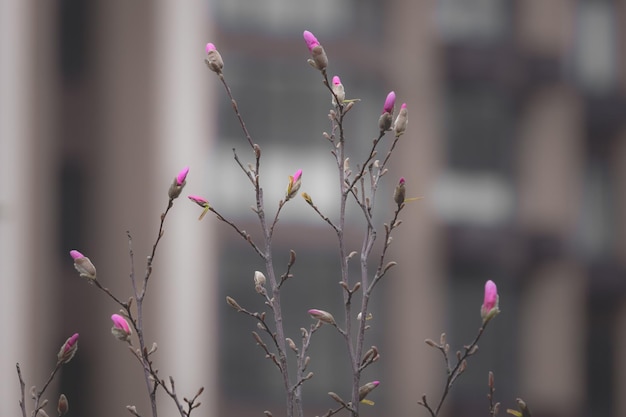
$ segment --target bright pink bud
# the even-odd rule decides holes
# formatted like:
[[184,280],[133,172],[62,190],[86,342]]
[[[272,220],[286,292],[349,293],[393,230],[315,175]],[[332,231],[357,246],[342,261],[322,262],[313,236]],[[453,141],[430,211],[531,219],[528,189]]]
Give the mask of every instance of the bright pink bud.
[[58,353],[57,357],[59,363],[63,364],[67,363],[72,359],[76,352],[78,347],[77,340],[78,342],[79,334],[75,333],[65,341]]
[[303,34],[304,39],[310,52],[312,52],[313,48],[320,45],[320,44],[314,35],[309,31],[305,30]]
[[186,179],[186,177],[189,171],[189,167],[182,168],[184,169],[180,171],[176,178],[176,182],[178,186],[183,185]]
[[391,91],[387,96],[384,105],[383,109],[383,113],[388,113],[392,114],[394,110],[396,96],[394,91]]
[[499,307],[499,297],[496,284],[493,281],[489,280],[485,284],[484,301],[481,307],[481,316],[483,320],[483,324],[485,324],[494,317],[500,312]]
[[112,334],[119,340],[124,341],[129,341],[132,331],[128,323],[124,317],[117,314],[112,314],[111,318],[114,324],[114,325],[111,329]]
[[294,183],[300,180],[302,174],[302,170],[300,169],[298,170],[297,170],[293,176]]
[[188,198],[192,201],[204,208],[208,206],[209,204],[207,200],[199,196],[193,195],[189,195]]
[[71,257],[75,260],[80,259],[78,258],[83,258],[84,256],[82,253],[76,250],[71,250],[70,253]]
[[130,333],[130,327],[128,323],[124,317],[120,315],[116,314],[112,314],[111,318],[114,324],[114,326],[128,333]]
[[335,75],[332,79],[333,86],[334,85],[340,85],[341,83],[340,77]]
[[201,197],[194,195],[189,195],[188,198],[192,201],[199,205],[199,206],[204,208],[204,209],[198,219],[198,220],[202,220],[202,219],[210,209],[210,206],[207,200]]
[[206,48],[206,52],[207,54],[211,52],[209,51],[215,51],[216,49],[215,45],[212,43],[207,43]]

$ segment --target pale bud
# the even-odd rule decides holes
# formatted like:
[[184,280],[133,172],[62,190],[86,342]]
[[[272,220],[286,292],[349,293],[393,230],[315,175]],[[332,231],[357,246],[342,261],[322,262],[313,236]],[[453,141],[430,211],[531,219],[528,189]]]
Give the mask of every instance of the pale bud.
[[254,276],[254,282],[256,286],[264,286],[266,282],[266,278],[264,274],[263,273],[259,271],[255,271]]
[[335,325],[335,320],[333,316],[329,313],[325,311],[317,309],[309,309],[308,312],[312,318],[316,319],[324,323]]
[[76,250],[71,250],[70,254],[74,260],[74,268],[78,271],[80,276],[92,280],[96,280],[96,269],[92,262],[80,252]]

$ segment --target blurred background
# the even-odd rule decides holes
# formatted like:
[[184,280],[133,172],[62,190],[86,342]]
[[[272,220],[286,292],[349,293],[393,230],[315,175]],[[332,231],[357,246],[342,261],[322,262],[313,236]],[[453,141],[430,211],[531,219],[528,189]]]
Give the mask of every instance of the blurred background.
[[[536,417],[626,416],[626,317],[624,265],[626,260],[626,138],[625,1],[615,0],[321,0],[106,1],[54,0],[44,2],[3,0],[0,5],[0,309],[0,401],[4,415],[18,415],[19,387],[14,364],[21,363],[27,386],[42,385],[54,365],[59,347],[73,332],[80,332],[79,353],[62,371],[48,396],[53,404],[60,391],[70,399],[70,415],[124,415],[130,403],[149,414],[140,366],[109,331],[116,305],[76,275],[68,251],[78,248],[96,264],[100,280],[123,300],[131,294],[128,231],[132,234],[135,274],[142,276],[172,179],[183,166],[191,166],[184,194],[200,194],[258,239],[252,189],[233,160],[233,147],[245,164],[254,161],[221,85],[203,63],[205,43],[214,42],[225,60],[225,74],[254,140],[263,149],[262,172],[268,212],[274,211],[292,173],[303,168],[303,188],[331,218],[337,213],[333,160],[321,132],[329,129],[330,98],[318,72],[309,67],[302,30],[314,32],[330,57],[329,75],[340,75],[349,98],[361,98],[347,119],[348,147],[353,167],[367,155],[386,93],[393,89],[409,109],[409,128],[401,140],[377,203],[379,223],[391,219],[393,188],[401,175],[406,178],[409,197],[422,197],[406,207],[389,256],[400,263],[377,289],[368,343],[378,347],[383,359],[365,372],[364,379],[382,381],[372,396],[375,407],[362,406],[362,416],[426,416],[417,402],[424,392],[432,403],[439,398],[445,375],[441,354],[423,343],[446,332],[453,351],[471,342],[479,326],[484,281],[491,278],[499,285],[501,313],[489,326],[467,370],[452,391],[444,415],[486,416],[487,371],[495,372],[496,399],[503,403],[500,415],[524,397]],[[255,324],[225,305],[226,294],[251,310],[264,309],[251,280],[262,262],[230,229],[210,216],[198,223],[199,208],[181,197],[167,219],[165,235],[157,254],[147,302],[147,340],[160,344],[156,358],[162,377],[174,376],[180,396],[192,397],[199,386],[206,388],[198,415],[259,416],[264,409],[283,416],[284,403],[278,374],[249,335]],[[291,248],[298,253],[293,279],[284,288],[287,333],[297,341],[300,327],[310,325],[307,309],[341,310],[336,237],[300,198],[285,207],[275,240],[275,263],[282,274]],[[334,405],[326,393],[332,390],[347,398],[346,353],[335,331],[322,327],[313,343],[311,368],[316,376],[304,386],[307,415],[318,415]],[[349,246],[358,251],[365,226],[352,206],[347,233]],[[164,414],[176,413],[166,397],[160,395]]]

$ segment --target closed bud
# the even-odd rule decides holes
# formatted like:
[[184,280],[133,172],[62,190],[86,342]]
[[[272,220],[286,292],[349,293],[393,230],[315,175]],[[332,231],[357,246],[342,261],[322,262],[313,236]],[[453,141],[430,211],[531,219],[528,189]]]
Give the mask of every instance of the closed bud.
[[206,46],[206,51],[207,55],[205,59],[206,65],[214,72],[221,75],[224,64],[222,58],[220,54],[212,43],[208,43]]
[[74,268],[78,271],[80,276],[92,280],[96,280],[96,269],[92,262],[80,252],[76,250],[71,250],[70,254],[74,261]]
[[484,301],[481,307],[481,316],[483,321],[483,325],[487,324],[493,317],[500,313],[499,306],[499,297],[496,284],[493,281],[489,280],[485,283],[484,297]]
[[64,415],[68,412],[69,408],[68,400],[64,394],[61,394],[58,400],[57,408],[58,416],[60,417]]
[[292,198],[296,195],[301,185],[302,170],[300,169],[295,172],[293,176],[289,176],[289,180],[285,198],[287,201]]
[[394,191],[394,193],[393,197],[395,202],[398,206],[399,207],[404,203],[406,196],[405,180],[403,176],[402,178],[400,178],[399,182]]
[[57,357],[60,364],[65,364],[69,362],[74,356],[77,350],[78,346],[78,342],[79,334],[75,333],[65,341],[58,353]]
[[380,132],[384,132],[390,130],[392,122],[392,117],[391,113],[385,112],[379,118],[378,124]]
[[264,286],[266,282],[266,278],[264,274],[263,273],[259,271],[255,271],[254,276],[254,282],[256,286]]
[[309,31],[304,30],[303,35],[304,39],[311,54],[312,59],[308,61],[313,67],[321,71],[325,70],[328,64],[328,59],[325,52],[323,48],[314,35]]
[[308,312],[312,318],[316,319],[324,323],[330,324],[333,325],[336,323],[334,317],[329,313],[325,311],[317,309],[309,309]]
[[233,308],[238,311],[243,311],[243,309],[232,297],[228,296],[226,298],[228,304]]
[[114,314],[110,317],[114,324],[111,330],[112,334],[119,340],[128,342],[130,339],[131,334],[132,336],[132,331],[126,319],[122,316],[118,314]]
[[345,97],[345,92],[344,87],[339,77],[335,75],[332,79],[332,90],[334,95],[332,98],[332,105],[335,106],[338,104],[343,104]]
[[395,136],[398,137],[404,133],[408,124],[408,112],[406,103],[403,103],[394,124],[393,128]]
[[186,184],[186,177],[189,171],[189,167],[185,167],[184,169],[179,172],[179,173],[174,179],[168,191],[168,197],[173,200],[179,196],[183,189]]
[[359,400],[361,401],[372,391],[381,383],[378,381],[373,381],[364,385],[359,388]]

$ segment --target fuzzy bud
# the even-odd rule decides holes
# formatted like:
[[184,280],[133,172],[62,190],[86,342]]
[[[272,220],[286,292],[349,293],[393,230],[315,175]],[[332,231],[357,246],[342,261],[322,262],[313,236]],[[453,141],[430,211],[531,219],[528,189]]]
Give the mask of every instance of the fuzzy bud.
[[67,399],[65,395],[61,394],[58,400],[57,407],[58,416],[60,417],[64,415],[68,412],[69,408],[69,404]]
[[303,35],[304,39],[313,59],[309,59],[309,63],[315,68],[321,71],[325,70],[328,64],[328,60],[325,52],[323,48],[314,35],[309,31],[304,30]]
[[373,381],[364,385],[359,388],[359,401],[361,401],[372,391],[381,383],[378,381]]
[[65,341],[58,353],[57,357],[60,364],[65,364],[69,362],[74,356],[77,350],[78,346],[78,342],[79,334],[75,333]]
[[76,250],[71,250],[70,253],[71,256],[74,260],[74,268],[78,271],[80,276],[92,280],[96,280],[96,269],[92,262],[80,252]]
[[218,74],[221,74],[224,64],[222,58],[220,54],[217,50],[213,43],[207,43],[206,48],[207,57],[205,58],[205,62],[209,69]]
[[316,309],[311,309],[307,311],[311,317],[325,323],[333,325],[336,323],[334,317],[329,313],[325,311]]
[[404,133],[408,124],[408,111],[406,103],[403,103],[394,124],[393,128],[395,136],[398,137]]
[[111,329],[111,333],[119,340],[128,342],[130,339],[131,334],[132,336],[132,331],[126,319],[122,316],[114,313],[111,317],[114,325]]
[[287,201],[292,198],[296,195],[301,185],[302,169],[298,169],[293,176],[289,176],[289,180],[288,185],[286,192],[285,200]]
[[[335,75],[332,79],[332,90],[334,94],[332,98],[332,105],[335,106],[337,105],[337,102],[342,105],[345,99],[345,93],[344,86],[343,86],[339,77]],[[337,100],[335,100],[335,96],[337,97]]]
[[264,286],[266,282],[266,278],[264,274],[263,273],[259,271],[255,271],[254,276],[254,282],[256,286]]
[[399,207],[404,203],[406,194],[405,181],[404,177],[401,177],[398,184],[395,189],[393,197],[395,202],[398,206]]
[[500,313],[499,306],[499,297],[496,284],[492,281],[488,280],[485,285],[484,296],[484,301],[481,307],[481,316],[483,321],[483,325],[487,324],[493,317]]
[[174,179],[168,191],[168,195],[171,200],[175,199],[179,196],[183,189],[186,184],[186,177],[189,171],[189,167],[184,167],[178,174]]

